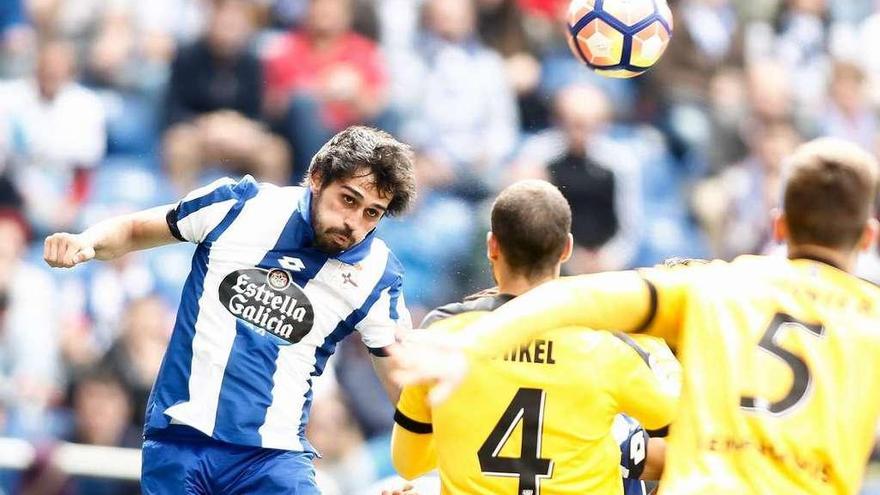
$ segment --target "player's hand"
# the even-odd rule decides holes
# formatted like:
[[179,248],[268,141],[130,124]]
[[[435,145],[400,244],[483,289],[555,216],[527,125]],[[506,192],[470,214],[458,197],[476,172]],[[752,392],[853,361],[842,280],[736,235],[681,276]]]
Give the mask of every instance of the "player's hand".
[[56,267],[70,268],[94,258],[96,253],[93,245],[80,235],[65,233],[56,233],[47,237],[44,243],[44,259],[49,266]]
[[397,489],[389,490],[383,490],[380,495],[419,495],[415,488],[411,483],[407,483],[402,487]]
[[464,350],[467,343],[460,340],[451,339],[441,332],[414,331],[410,333],[406,339],[398,345],[391,348],[390,375],[393,381],[400,386],[428,383],[433,385],[428,396],[431,405],[438,405],[447,399],[457,388],[467,373],[469,366],[468,360]]

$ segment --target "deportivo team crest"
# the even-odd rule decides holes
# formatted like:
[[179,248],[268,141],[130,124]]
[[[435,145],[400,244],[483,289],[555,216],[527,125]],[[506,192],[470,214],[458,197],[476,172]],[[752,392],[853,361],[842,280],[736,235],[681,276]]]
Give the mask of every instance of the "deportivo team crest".
[[280,340],[279,345],[289,345],[298,342],[312,329],[314,318],[314,311],[311,303],[306,295],[298,285],[292,281],[290,274],[286,270],[253,268],[234,271],[227,275],[220,284],[219,291],[220,301],[228,311],[239,319],[249,324],[258,333],[271,335]]

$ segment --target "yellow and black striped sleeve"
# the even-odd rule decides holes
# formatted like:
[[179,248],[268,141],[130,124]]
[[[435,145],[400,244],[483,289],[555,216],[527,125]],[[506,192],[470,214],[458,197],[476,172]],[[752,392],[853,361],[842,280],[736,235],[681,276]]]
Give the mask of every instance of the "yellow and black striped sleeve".
[[420,434],[433,433],[431,414],[431,410],[427,398],[428,388],[423,385],[406,386],[401,393],[394,416],[394,420],[396,424],[410,432]]
[[676,279],[655,276],[649,272],[624,271],[568,277],[546,283],[514,299],[481,319],[462,333],[474,339],[476,343],[470,351],[477,357],[491,357],[506,349],[548,330],[565,327],[586,327],[598,329],[612,329],[632,333],[644,332],[676,341],[684,292]]

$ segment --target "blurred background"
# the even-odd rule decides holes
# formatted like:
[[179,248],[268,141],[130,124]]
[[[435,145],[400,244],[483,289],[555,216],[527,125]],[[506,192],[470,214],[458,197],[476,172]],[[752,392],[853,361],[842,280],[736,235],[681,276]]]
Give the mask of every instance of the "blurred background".
[[[780,160],[803,140],[822,135],[844,137],[880,154],[880,0],[671,0],[676,32],[663,60],[648,74],[630,81],[597,78],[573,57],[566,45],[561,0],[0,0],[0,435],[11,442],[0,449],[0,462],[18,467],[0,471],[0,494],[137,494],[137,482],[69,475],[58,453],[62,442],[138,448],[146,398],[163,355],[194,246],[177,245],[140,253],[109,263],[92,263],[67,271],[50,271],[41,261],[43,237],[58,230],[76,232],[107,216],[174,201],[193,188],[219,176],[249,174],[276,184],[298,184],[319,145],[349,124],[364,123],[388,130],[416,149],[419,199],[408,215],[383,220],[379,231],[406,267],[404,292],[416,322],[432,308],[492,284],[483,254],[489,201],[499,189],[520,178],[543,177],[558,185],[573,206],[576,252],[565,268],[571,274],[650,265],[671,256],[731,258],[741,254],[779,251],[769,237],[769,213],[778,200]],[[308,435],[324,457],[317,462],[327,494],[379,493],[371,484],[392,474],[388,450],[392,413],[360,343],[350,339],[341,347],[317,388]],[[876,252],[861,261],[860,276],[880,280]]]

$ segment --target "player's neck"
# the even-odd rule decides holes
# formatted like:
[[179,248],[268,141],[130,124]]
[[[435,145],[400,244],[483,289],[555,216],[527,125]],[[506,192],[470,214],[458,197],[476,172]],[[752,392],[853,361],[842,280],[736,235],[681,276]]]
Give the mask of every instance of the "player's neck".
[[820,260],[844,271],[848,272],[852,272],[856,263],[857,251],[846,252],[836,249],[815,245],[788,245],[788,258],[791,259],[803,258]]
[[531,277],[527,277],[523,275],[511,273],[506,273],[502,274],[496,274],[496,277],[499,293],[518,296],[544,283],[556,278],[553,274],[549,273],[543,276]]

